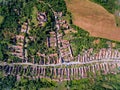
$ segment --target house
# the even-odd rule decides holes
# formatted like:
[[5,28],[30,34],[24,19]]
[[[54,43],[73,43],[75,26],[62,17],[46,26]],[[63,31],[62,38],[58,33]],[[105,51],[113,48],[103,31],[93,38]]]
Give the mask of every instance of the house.
[[24,42],[24,36],[22,35],[16,35],[16,37],[17,41]]
[[57,30],[60,30],[60,26],[61,25],[57,24],[56,25]]
[[37,15],[37,19],[39,23],[39,26],[43,26],[44,22],[47,22],[47,17],[45,12],[41,13],[43,12],[38,12]]
[[21,28],[21,32],[26,33],[28,28],[28,23],[26,22],[25,21]]
[[47,37],[47,46],[50,48],[51,47],[55,48],[57,45],[56,41],[57,43],[56,34],[55,32],[50,32],[50,37]]
[[61,12],[56,12],[54,13],[56,20],[58,17],[62,17],[63,15],[63,13]]

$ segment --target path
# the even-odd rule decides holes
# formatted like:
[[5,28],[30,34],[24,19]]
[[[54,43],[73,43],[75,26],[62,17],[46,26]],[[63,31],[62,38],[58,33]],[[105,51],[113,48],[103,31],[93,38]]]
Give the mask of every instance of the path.
[[83,65],[97,63],[102,63],[107,62],[120,63],[120,58],[115,58],[117,59],[104,59],[98,60],[94,60],[87,62],[69,62],[67,63],[63,62],[65,63],[52,64],[41,65],[37,64],[29,63],[14,63],[10,64],[2,62],[1,61],[0,65],[28,65],[37,66],[44,67],[55,66],[53,67],[57,66],[68,65]]

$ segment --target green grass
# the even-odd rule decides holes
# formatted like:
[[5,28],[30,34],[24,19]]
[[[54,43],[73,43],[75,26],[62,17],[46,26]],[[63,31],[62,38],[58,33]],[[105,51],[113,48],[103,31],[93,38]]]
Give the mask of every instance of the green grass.
[[104,83],[102,86],[105,88],[112,90],[113,88],[111,86]]
[[68,22],[69,24],[71,19],[72,19],[72,15],[71,17],[70,13],[67,13],[66,15],[62,17],[62,18]]
[[39,89],[41,90],[67,90],[66,86],[65,88],[66,82],[61,82],[57,83],[57,85],[56,87],[44,88]]
[[73,38],[72,33],[66,33],[68,34],[64,35],[63,39],[66,40],[72,40]]
[[31,14],[32,18],[32,21],[30,22],[34,23],[35,26],[39,25],[38,24],[38,22],[36,18],[37,18],[37,14],[38,10],[36,7],[33,7],[32,16]]
[[[117,12],[120,12],[120,4],[118,0],[116,2],[116,9],[115,14],[116,26],[119,27],[120,27],[120,16],[116,15],[116,11]],[[118,14],[119,13],[117,13],[117,14]]]
[[77,51],[76,53],[77,48],[75,44],[74,43],[70,43],[72,48],[73,54],[75,56],[77,56]]
[[42,88],[39,90],[54,90],[54,88]]
[[116,23],[117,27],[120,27],[120,17],[116,16],[115,15]]
[[3,21],[4,17],[2,16],[0,16],[0,25]]

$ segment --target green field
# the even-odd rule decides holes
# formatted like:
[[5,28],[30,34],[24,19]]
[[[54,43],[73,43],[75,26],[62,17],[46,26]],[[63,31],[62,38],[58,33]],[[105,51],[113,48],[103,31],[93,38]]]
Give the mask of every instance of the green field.
[[91,77],[78,80],[76,80],[66,81],[61,83],[59,82],[56,87],[47,88],[43,88],[40,90],[120,90],[120,77],[119,79],[120,75],[120,74],[115,74],[117,75],[108,74],[110,75],[101,75],[97,77],[93,76]]
[[116,22],[116,24],[119,28],[120,26],[120,17],[116,16],[115,15]]
[[37,14],[38,10],[36,7],[33,7],[32,16],[32,21],[30,22],[34,23],[35,26],[39,25],[38,24],[38,22],[36,18],[37,18]]
[[2,16],[0,16],[0,25],[3,21],[4,17]]
[[[116,3],[116,9],[115,14],[116,24],[119,28],[120,26],[120,15],[119,17],[120,9],[120,1],[118,0]],[[117,13],[116,14],[116,12],[117,12]]]

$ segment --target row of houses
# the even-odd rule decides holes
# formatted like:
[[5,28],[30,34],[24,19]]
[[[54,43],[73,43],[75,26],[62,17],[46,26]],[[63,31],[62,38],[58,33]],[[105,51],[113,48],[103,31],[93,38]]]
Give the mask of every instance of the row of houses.
[[17,41],[17,44],[15,45],[11,45],[10,44],[9,49],[12,55],[17,57],[21,59],[24,59],[23,52],[23,48],[24,36],[20,35],[16,35],[16,37],[15,37]]
[[59,55],[58,53],[59,57],[58,55],[59,61],[58,62],[60,63],[64,61],[68,61],[68,57],[69,58],[69,62],[72,56],[71,46],[70,45],[68,41],[67,40],[63,40],[63,35],[60,31],[61,27],[65,24],[67,24],[67,22],[66,21],[61,19],[62,17],[62,12],[55,12],[54,15],[55,15],[56,27],[56,32],[52,31],[51,33],[50,31],[50,37],[47,38],[47,46],[50,48],[54,48],[54,50],[57,46],[58,48]]
[[62,34],[57,34],[56,36],[55,32],[51,32],[50,34],[51,38],[50,36],[47,40],[47,44],[49,48],[54,48],[54,50],[57,46],[58,44],[59,53],[60,57],[59,58],[59,63],[62,61],[70,61],[71,58],[73,58],[72,50],[70,45],[69,41],[65,40],[62,40]]
[[[91,75],[95,76],[102,73],[102,74],[106,74],[110,73],[114,74],[119,73],[119,70],[115,71],[117,70],[115,69],[120,67],[120,64],[118,63],[100,63],[98,64],[99,63],[87,66],[72,67],[72,65],[70,68],[66,67],[65,68],[57,67],[48,67],[50,68],[46,67],[32,66],[27,67],[29,66],[25,66],[23,67],[20,65],[16,66],[12,65],[14,66],[7,66],[9,65],[3,66],[2,67],[4,70],[6,74],[16,74],[16,75],[21,73],[22,74],[28,76],[30,76],[26,73],[30,72],[30,75],[33,75],[34,77],[41,78],[52,78],[53,80],[60,81],[68,80],[77,79],[77,80],[82,78],[86,78]],[[91,74],[92,73],[94,74]]]
[[25,38],[24,34],[27,33],[28,29],[28,23],[26,22],[25,21],[21,27],[21,33],[24,33],[22,34],[16,35],[14,39],[17,41],[16,44],[17,45],[11,45],[10,44],[9,49],[12,55],[19,58],[23,60],[25,58],[24,53],[24,48]]
[[12,55],[17,57],[21,59],[24,59],[23,54],[23,46],[19,46],[11,45],[13,46],[9,46],[9,48],[12,53]]
[[[39,58],[39,60],[37,62],[35,57],[32,57],[32,62],[29,63],[31,63],[41,65],[53,64],[57,64],[58,62],[58,57],[57,53],[47,55],[45,54],[37,53],[37,55]],[[38,58],[37,57],[37,59],[38,59]]]
[[77,58],[78,62],[88,62],[94,60],[108,59],[111,59],[109,58],[114,59],[120,59],[120,52],[118,50],[112,49],[108,49],[102,48],[104,49],[100,49],[100,51],[92,55],[93,54],[88,51],[86,51],[82,54],[84,55],[78,55],[78,60]]
[[72,49],[70,44],[69,41],[63,39],[63,34],[58,30],[62,29],[60,28],[69,29],[69,26],[66,20],[63,19],[63,13],[61,12],[56,12],[55,14],[56,26],[57,30],[56,28],[56,35],[58,47],[59,55],[59,63],[66,62],[72,61],[70,60],[73,59]]
[[[83,52],[83,53],[81,56],[80,54],[76,57],[78,58],[73,57],[72,51],[70,45],[68,41],[65,40],[61,41],[63,46],[60,47],[59,50],[60,53],[59,54],[60,54],[58,58],[58,54],[57,53],[47,55],[43,54],[37,54],[40,58],[38,63],[37,61],[37,64],[42,65],[57,64],[67,62],[65,63],[72,62],[79,62],[86,63],[92,61],[107,60],[112,59],[119,60],[120,58],[120,52],[118,50],[110,49],[104,49],[104,48],[102,49],[98,52],[94,54],[93,53],[93,49],[89,49],[88,51]],[[34,58],[33,57],[33,62],[31,63],[36,63]]]
[[62,62],[65,61],[71,61],[69,60],[73,57],[71,47],[69,41],[65,40],[62,39],[62,33],[56,32],[58,33],[52,32],[50,32],[50,36],[47,40],[47,44],[49,48],[56,48],[58,44],[59,53],[60,57],[59,55],[59,64],[62,60]]

